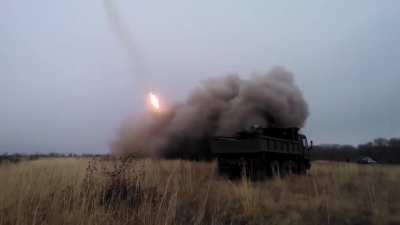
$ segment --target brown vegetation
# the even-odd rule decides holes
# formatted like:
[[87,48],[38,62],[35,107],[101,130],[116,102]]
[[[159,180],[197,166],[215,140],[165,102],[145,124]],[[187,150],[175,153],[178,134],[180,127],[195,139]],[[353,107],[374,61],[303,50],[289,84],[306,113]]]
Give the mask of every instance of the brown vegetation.
[[28,161],[17,164],[0,164],[0,225],[11,224],[147,224],[277,224],[400,224],[400,166],[371,165],[316,162],[307,176],[295,176],[282,179],[267,180],[262,182],[250,182],[246,180],[230,181],[217,176],[215,172],[215,164],[178,161],[141,160],[139,161],[67,159],[47,159],[43,160]]

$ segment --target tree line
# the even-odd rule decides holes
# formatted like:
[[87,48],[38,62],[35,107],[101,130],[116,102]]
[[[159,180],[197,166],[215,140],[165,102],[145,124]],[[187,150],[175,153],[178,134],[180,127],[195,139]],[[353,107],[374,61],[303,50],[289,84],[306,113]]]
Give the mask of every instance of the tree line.
[[378,138],[370,142],[356,146],[349,145],[329,144],[320,145],[314,146],[311,155],[312,160],[322,160],[343,161],[354,162],[359,160],[364,157],[369,157],[378,162],[379,163],[400,163],[400,138],[392,138],[388,139],[384,138]]
[[[378,162],[379,163],[400,163],[400,138],[392,138],[388,139],[384,138],[378,138],[370,142],[356,146],[349,145],[327,144],[318,145],[314,146],[311,152],[311,160],[321,160],[338,161],[355,162],[364,157],[369,157]],[[35,160],[41,158],[74,158],[111,157],[109,154],[86,154],[64,153],[45,153],[23,154],[16,153],[10,154],[5,153],[5,154],[0,155],[0,163],[9,162],[14,163],[26,160]]]
[[63,153],[59,153],[52,152],[48,153],[32,153],[28,154],[16,153],[9,154],[11,153],[5,153],[0,155],[0,164],[3,163],[17,163],[23,161],[34,160],[46,158],[85,158],[102,157],[106,157],[109,155],[107,154],[93,154],[87,153],[89,154]]

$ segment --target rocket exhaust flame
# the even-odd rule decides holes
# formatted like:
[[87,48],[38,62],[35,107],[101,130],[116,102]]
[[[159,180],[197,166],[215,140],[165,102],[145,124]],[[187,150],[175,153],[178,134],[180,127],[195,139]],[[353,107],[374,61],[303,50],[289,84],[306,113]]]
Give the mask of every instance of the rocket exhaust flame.
[[150,92],[148,96],[150,104],[151,104],[152,108],[156,111],[160,111],[160,102],[158,97],[154,94]]

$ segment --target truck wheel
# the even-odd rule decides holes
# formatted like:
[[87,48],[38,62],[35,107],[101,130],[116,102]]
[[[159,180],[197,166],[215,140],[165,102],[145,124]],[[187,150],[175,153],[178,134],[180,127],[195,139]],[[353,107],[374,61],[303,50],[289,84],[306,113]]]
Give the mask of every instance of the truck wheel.
[[270,167],[270,175],[273,177],[279,177],[280,175],[280,169],[279,162],[277,161],[272,161],[272,163],[271,161],[269,165]]
[[308,169],[310,168],[308,164],[310,163],[307,164],[307,162],[303,162],[303,161],[299,163],[299,174],[303,174],[302,175],[306,174],[307,170]]
[[217,164],[218,174],[223,177],[228,177],[229,179],[232,175],[234,170],[234,168],[229,164],[227,159],[219,158],[217,160]]
[[281,174],[282,176],[286,176],[293,175],[296,169],[296,164],[292,161],[291,160],[283,162],[282,166],[281,167]]

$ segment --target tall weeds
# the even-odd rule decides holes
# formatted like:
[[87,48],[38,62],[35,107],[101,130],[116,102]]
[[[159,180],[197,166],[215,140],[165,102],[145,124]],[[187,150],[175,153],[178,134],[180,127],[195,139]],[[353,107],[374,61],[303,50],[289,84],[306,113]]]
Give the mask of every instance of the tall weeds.
[[254,182],[244,179],[235,181],[227,180],[218,176],[215,171],[215,164],[198,162],[151,160],[122,160],[48,159],[23,162],[19,164],[7,164],[0,166],[0,225],[17,224],[139,224],[147,225],[154,224],[276,224],[282,225],[289,224],[400,224],[400,166],[364,166],[352,164],[332,163],[314,163],[312,169],[308,175]]

